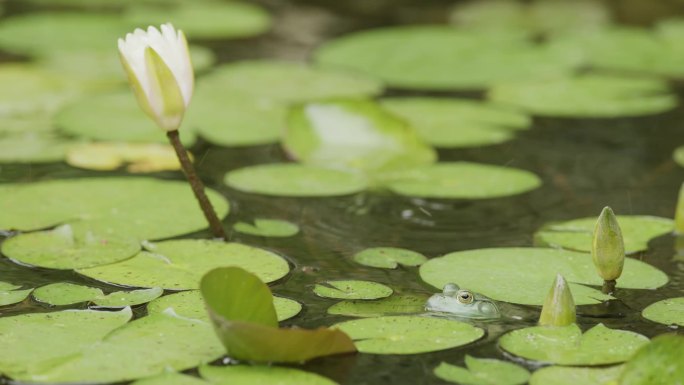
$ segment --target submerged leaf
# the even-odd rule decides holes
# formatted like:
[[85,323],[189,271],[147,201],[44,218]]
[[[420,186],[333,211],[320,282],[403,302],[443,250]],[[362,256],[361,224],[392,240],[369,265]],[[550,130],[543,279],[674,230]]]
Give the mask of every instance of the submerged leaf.
[[274,219],[256,218],[258,219],[254,219],[254,224],[243,222],[238,222],[233,227],[235,231],[245,234],[268,237],[288,237],[296,235],[299,231],[299,226],[293,223],[287,221]]
[[465,361],[467,368],[464,368],[443,362],[439,366],[434,369],[434,373],[437,377],[449,382],[464,385],[521,385],[526,383],[530,376],[529,370],[509,362],[493,359],[476,358],[466,354]]

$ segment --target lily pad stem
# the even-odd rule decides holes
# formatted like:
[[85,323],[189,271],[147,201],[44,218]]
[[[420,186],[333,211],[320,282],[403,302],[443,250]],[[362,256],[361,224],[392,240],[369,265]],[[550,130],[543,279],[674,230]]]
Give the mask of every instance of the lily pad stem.
[[602,287],[602,292],[605,294],[610,295],[615,291],[616,285],[616,280],[605,280]]
[[199,178],[189,157],[186,150],[180,140],[178,130],[167,131],[167,136],[175,151],[185,175],[201,208],[214,236],[226,240],[227,240],[223,226],[205,192],[205,188],[202,182]]

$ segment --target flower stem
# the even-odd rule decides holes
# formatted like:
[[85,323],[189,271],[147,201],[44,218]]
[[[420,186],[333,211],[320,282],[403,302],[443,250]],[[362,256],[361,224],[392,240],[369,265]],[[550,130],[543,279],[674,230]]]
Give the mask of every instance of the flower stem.
[[602,287],[602,291],[604,294],[611,295],[615,291],[616,285],[616,280],[605,280]]
[[174,149],[179,160],[184,173],[207,220],[213,234],[217,238],[227,240],[222,223],[216,214],[211,203],[206,195],[204,185],[197,175],[193,165],[188,156],[186,150],[180,140],[178,130],[167,131],[167,136]]

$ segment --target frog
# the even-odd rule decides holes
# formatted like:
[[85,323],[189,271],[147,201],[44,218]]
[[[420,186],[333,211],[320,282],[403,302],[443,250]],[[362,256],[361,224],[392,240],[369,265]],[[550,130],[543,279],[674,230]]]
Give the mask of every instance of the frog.
[[456,283],[447,283],[443,288],[443,292],[432,295],[427,301],[425,305],[425,311],[432,313],[438,313],[449,316],[455,316],[461,318],[476,319],[480,320],[491,319],[496,319],[501,317],[499,309],[495,302],[484,295],[478,294],[466,289],[461,289]]

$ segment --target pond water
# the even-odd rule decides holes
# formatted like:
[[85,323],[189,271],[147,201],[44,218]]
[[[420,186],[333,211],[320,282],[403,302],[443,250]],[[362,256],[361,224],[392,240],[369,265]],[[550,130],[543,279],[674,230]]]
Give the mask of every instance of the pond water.
[[[227,187],[222,180],[228,171],[252,165],[286,161],[288,157],[278,144],[233,148],[220,147],[201,140],[190,149],[195,155],[197,169],[206,184],[230,199],[231,211],[225,222],[230,240],[272,250],[286,257],[293,267],[289,275],[271,286],[274,293],[301,301],[305,311],[283,324],[313,327],[335,323],[349,318],[325,313],[334,302],[312,293],[313,284],[330,279],[360,279],[386,283],[398,293],[436,293],[435,289],[421,280],[416,267],[400,267],[394,270],[366,268],[352,261],[351,256],[368,247],[391,246],[415,250],[431,258],[455,251],[490,247],[533,246],[533,234],[545,223],[598,215],[605,205],[622,215],[641,214],[672,218],[684,172],[672,159],[673,150],[684,143],[684,106],[653,116],[603,119],[534,117],[531,129],[517,133],[514,139],[501,144],[461,149],[439,149],[439,161],[466,161],[514,167],[535,172],[544,184],[534,191],[510,197],[478,200],[455,200],[410,198],[384,192],[366,192],[339,198],[302,198],[270,197],[246,193]],[[412,23],[444,22],[451,1],[290,1],[266,0],[258,1],[276,16],[274,30],[260,37],[223,42],[206,42],[217,53],[219,62],[263,58],[306,60],[317,45],[334,37],[365,28]],[[508,356],[497,347],[497,339],[508,331],[537,324],[539,307],[499,303],[504,319],[472,322],[488,331],[485,338],[464,347],[433,353],[403,356],[361,354],[319,359],[304,365],[303,369],[322,374],[342,384],[441,384],[431,372],[442,361],[461,365],[466,355],[501,359]],[[656,291],[617,289],[618,303],[578,307],[578,324],[585,327],[601,322],[610,327],[635,331],[650,337],[674,331],[671,327],[643,320],[641,310],[651,303],[684,294],[684,257],[677,258],[676,238],[668,234],[650,241],[649,250],[632,256],[667,272],[671,282]],[[0,257],[0,280],[35,287],[57,281],[80,283],[110,291],[117,289],[70,272],[25,267]],[[60,162],[44,164],[0,163],[0,183],[104,175],[100,172],[79,170]],[[298,224],[302,232],[289,238],[266,238],[230,231],[233,224],[255,218],[279,218]],[[628,1],[619,1],[615,10],[622,20],[644,25],[667,13],[681,11],[669,1],[649,2],[649,13]],[[48,309],[32,300],[0,309],[1,317]],[[422,95],[482,97],[480,92],[455,93],[395,90],[390,88],[384,95]],[[168,171],[154,174],[158,178],[182,180],[181,173]],[[7,14],[25,12],[24,6],[9,2]],[[209,238],[209,232],[196,232],[190,237]],[[106,176],[127,175],[125,171],[111,171]],[[136,310],[138,316],[146,314],[143,308]]]

